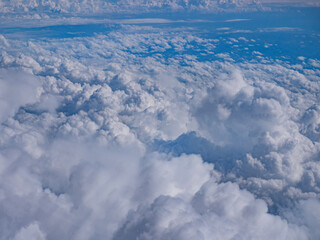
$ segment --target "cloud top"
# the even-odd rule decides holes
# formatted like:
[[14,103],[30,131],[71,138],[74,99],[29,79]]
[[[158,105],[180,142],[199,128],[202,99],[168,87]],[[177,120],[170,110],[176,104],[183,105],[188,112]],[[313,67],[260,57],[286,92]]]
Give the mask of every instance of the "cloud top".
[[[277,53],[278,47],[258,34],[275,34],[275,31],[230,33],[220,31],[234,31],[233,25],[246,19],[222,22],[233,26],[213,30],[214,34],[200,33],[203,22],[192,21],[192,28],[157,19],[146,19],[143,25],[139,19],[133,19],[91,35],[69,30],[77,37],[49,37],[45,31],[36,32],[36,37],[22,37],[21,28],[15,33],[0,37],[0,239],[74,239],[78,240],[97,239],[222,239],[319,239],[320,171],[319,163],[320,143],[319,99],[320,63],[318,59],[300,55],[286,58],[281,55],[266,56],[268,48]],[[57,29],[66,32],[74,26],[56,26],[42,29]],[[89,24],[85,29],[97,27]],[[256,22],[247,20],[244,25]],[[282,29],[281,34],[289,34]]]

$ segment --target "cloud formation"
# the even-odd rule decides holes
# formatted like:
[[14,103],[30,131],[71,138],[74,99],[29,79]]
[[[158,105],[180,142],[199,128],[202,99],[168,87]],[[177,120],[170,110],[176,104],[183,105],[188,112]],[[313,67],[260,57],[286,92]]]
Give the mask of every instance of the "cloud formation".
[[152,10],[219,10],[231,8],[238,8],[257,7],[257,1],[251,0],[242,1],[228,0],[220,1],[222,0],[194,0],[190,1],[184,0],[156,1],[152,0],[133,0],[127,1],[123,0],[119,1],[106,1],[102,0],[94,1],[66,1],[52,0],[44,2],[43,1],[25,0],[11,2],[13,1],[4,0],[2,3],[1,13],[16,12],[29,12],[46,13],[50,12],[73,13],[90,13],[109,12],[144,11],[144,12]]
[[[94,143],[85,143],[60,140],[56,140],[39,159],[34,159],[22,152],[19,155],[16,149],[14,157],[10,156],[9,151],[4,151],[6,155],[1,157],[1,171],[2,187],[1,206],[2,212],[1,217],[2,239],[22,239],[27,236],[36,239],[94,239],[195,239],[207,239],[215,235],[217,239],[248,238],[270,239],[272,237],[279,239],[307,239],[307,233],[304,228],[299,228],[300,224],[294,225],[278,217],[267,213],[267,206],[265,202],[257,199],[247,191],[239,189],[236,183],[216,183],[211,164],[203,163],[200,157],[195,155],[185,155],[175,158],[156,153],[140,156],[136,154],[136,148],[131,152],[113,149]],[[299,220],[290,215],[291,221],[301,221],[306,224],[299,214]],[[303,219],[312,219],[312,215],[305,215]],[[305,207],[312,207],[307,204],[301,203]]]
[[40,83],[38,79],[32,75],[28,73],[24,72],[6,71],[5,69],[0,69],[0,122],[5,121],[8,117],[12,117],[17,110],[22,106],[32,103],[36,101],[39,94],[40,87]]
[[224,46],[245,43],[255,44],[256,40],[242,37],[228,37],[206,38],[184,29],[160,29],[149,26],[129,25],[115,27],[106,33],[73,38],[17,39],[1,38],[0,67],[0,85],[7,91],[1,91],[0,164],[0,219],[1,239],[111,239],[210,239],[214,236],[219,239],[318,239],[320,234],[315,223],[319,221],[320,170],[319,165],[319,110],[317,106],[319,87],[319,65],[317,59],[300,58],[301,63],[294,65],[278,59],[271,59],[255,52],[252,60],[236,61],[232,52],[226,54]]

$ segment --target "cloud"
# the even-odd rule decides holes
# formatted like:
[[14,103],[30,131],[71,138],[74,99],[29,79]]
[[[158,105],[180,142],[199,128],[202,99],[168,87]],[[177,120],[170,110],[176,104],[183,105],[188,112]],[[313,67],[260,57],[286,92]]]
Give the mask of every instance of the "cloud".
[[35,158],[20,148],[7,149],[2,151],[0,176],[1,180],[1,228],[4,230],[0,239],[9,239],[13,236],[19,240],[23,235],[41,239],[49,239],[66,238],[70,239],[111,238],[129,211],[144,203],[148,204],[161,195],[188,198],[198,191],[202,184],[210,179],[211,165],[202,162],[200,156],[182,156],[178,158],[172,158],[163,154],[139,155],[139,149],[133,148],[131,152],[126,145],[125,149],[100,145],[96,142],[83,142],[70,139],[66,141],[57,139],[51,144],[45,146],[45,150],[40,157]]
[[260,32],[286,32],[293,31],[298,32],[296,31],[300,31],[302,30],[298,28],[288,27],[277,27],[273,28],[264,28],[257,30]]
[[157,1],[151,0],[147,1],[137,0],[123,1],[125,0],[117,1],[105,1],[101,0],[93,2],[91,1],[64,1],[52,0],[44,2],[40,1],[23,0],[14,2],[10,1],[2,1],[2,7],[1,12],[4,13],[12,12],[37,13],[53,13],[57,12],[64,13],[88,13],[115,12],[146,12],[154,10],[175,10],[173,11],[182,10],[211,10],[215,11],[218,9],[230,9],[245,8],[249,7],[253,8],[257,6],[256,2],[252,0],[240,1],[222,1],[212,0],[208,1],[200,0],[187,1],[183,0]]
[[270,10],[270,6],[319,6],[318,0],[310,0],[306,1],[298,0],[293,1],[291,0],[228,0],[191,0],[193,1],[181,0],[158,1],[152,0],[133,0],[107,1],[103,0],[89,1],[70,1],[50,0],[46,1],[30,0],[13,1],[5,0],[1,2],[0,14],[16,14],[27,19],[47,19],[51,16],[59,14],[71,14],[76,16],[83,15],[85,16],[104,13],[136,13],[159,12],[169,11],[178,12],[194,11],[203,12],[229,12],[266,10]]
[[[314,225],[319,215],[316,210],[320,191],[319,144],[319,110],[317,106],[319,73],[317,59],[307,59],[298,69],[288,62],[262,56],[240,61],[233,52],[226,54],[225,37],[205,38],[186,28],[165,28],[160,31],[156,26],[119,26],[106,33],[72,38],[6,39],[7,47],[2,48],[0,63],[2,68],[1,83],[6,91],[1,92],[3,104],[0,131],[0,228],[4,229],[0,239],[20,239],[23,235],[41,239],[128,239],[138,237],[142,239],[210,239],[214,236],[218,239],[317,239],[319,235]],[[255,40],[249,39],[251,45],[257,47]],[[243,40],[233,36],[232,42]]]
[[[210,141],[218,153],[210,153],[211,159],[223,172],[236,174],[239,184],[266,199],[271,198],[271,206],[275,203],[282,205],[289,204],[285,201],[274,200],[283,194],[289,196],[285,189],[289,186],[294,186],[299,183],[299,188],[304,192],[318,192],[317,184],[313,184],[313,190],[310,189],[310,182],[305,182],[306,165],[318,155],[318,147],[306,136],[301,133],[299,124],[295,121],[297,110],[291,105],[289,97],[284,89],[278,85],[264,81],[255,81],[254,85],[250,85],[250,79],[245,79],[240,70],[228,67],[230,74],[218,75],[214,82],[214,87],[208,90],[208,94],[194,113],[199,125],[199,135]],[[310,129],[313,137],[317,136],[310,124]],[[299,195],[290,196],[295,199]],[[303,198],[302,192],[299,198]],[[235,178],[230,174],[231,179]]]
[[24,226],[16,235],[13,240],[22,240],[27,238],[30,239],[40,240],[44,240],[46,239],[44,234],[43,234],[39,228],[38,224],[36,223],[32,223],[34,224],[30,224],[28,227],[24,228]]
[[267,206],[265,202],[257,199],[249,192],[242,190],[234,183],[216,183],[212,173],[213,165],[202,162],[201,157],[194,155],[185,155],[174,158],[163,154],[155,153],[139,155],[134,147],[131,151],[100,145],[96,142],[85,142],[69,139],[68,141],[56,139],[52,144],[46,146],[46,151],[39,159],[33,159],[17,149],[14,155],[10,151],[1,157],[1,203],[2,215],[1,228],[5,229],[2,233],[2,238],[7,239],[14,235],[14,240],[27,236],[37,239],[55,239],[59,238],[78,239],[135,239],[139,237],[143,239],[192,239],[196,236],[206,240],[215,235],[217,239],[248,238],[270,239],[272,237],[279,239],[307,239],[305,230],[297,225],[288,224],[285,220],[267,213]]
[[284,213],[289,220],[293,223],[298,224],[304,227],[309,230],[307,230],[308,238],[311,239],[315,239],[319,238],[320,234],[319,228],[318,227],[316,223],[320,220],[319,215],[320,217],[319,208],[320,204],[319,199],[311,198],[310,199],[301,201],[299,203],[293,211],[287,211]]
[[236,184],[227,183],[218,185],[212,181],[209,181],[196,193],[191,202],[185,201],[185,199],[162,196],[158,197],[150,206],[141,206],[135,212],[130,212],[122,228],[119,229],[114,239],[209,239],[213,236],[217,239],[232,239],[236,238],[257,239],[268,239],[272,238],[281,239],[307,239],[306,234],[300,229],[282,220],[278,217],[268,214],[266,205],[263,201],[254,199],[252,195],[245,191],[241,191]]
[[20,72],[8,71],[2,68],[0,71],[0,121],[1,123],[7,119],[8,117],[12,117],[17,110],[24,105],[32,103],[36,101],[39,95],[38,88],[40,87],[40,83],[38,79],[32,75],[28,73],[24,72]]
[[319,3],[315,0],[309,0],[305,1],[299,0],[261,0],[259,1],[263,4],[275,4],[285,6],[319,6]]

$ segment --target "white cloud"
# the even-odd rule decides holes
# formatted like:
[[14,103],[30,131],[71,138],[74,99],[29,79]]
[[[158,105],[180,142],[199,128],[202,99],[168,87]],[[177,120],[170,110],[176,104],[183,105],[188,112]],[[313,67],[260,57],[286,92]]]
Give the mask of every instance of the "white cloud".
[[[199,125],[199,134],[220,148],[215,151],[222,152],[213,154],[212,160],[222,171],[226,172],[226,180],[235,179],[241,186],[251,190],[267,201],[271,200],[269,205],[280,204],[287,204],[285,200],[281,203],[276,198],[283,194],[288,196],[285,189],[289,186],[298,184],[302,192],[313,192],[319,194],[317,184],[304,180],[308,163],[318,156],[319,148],[311,140],[317,136],[317,131],[314,127],[318,125],[313,118],[316,112],[312,110],[307,110],[306,114],[310,113],[310,125],[306,122],[307,115],[303,121],[308,127],[304,127],[305,135],[301,134],[301,126],[296,121],[298,110],[291,103],[287,91],[278,85],[263,80],[262,76],[251,84],[250,75],[226,65],[231,74],[222,74],[215,77],[213,87],[209,89],[207,95],[194,113]],[[291,198],[303,198],[303,193],[295,195]],[[317,174],[318,170],[313,170],[311,174]],[[267,191],[268,187],[273,190]],[[280,180],[280,184],[276,180]]]
[[51,145],[46,146],[46,151],[41,158],[33,159],[21,149],[3,151],[5,155],[1,157],[1,203],[2,215],[1,228],[4,230],[0,239],[7,239],[15,234],[15,239],[20,239],[23,235],[41,239],[46,236],[50,239],[64,238],[75,239],[106,238],[110,239],[130,210],[134,209],[140,204],[148,204],[161,195],[176,197],[180,196],[185,199],[195,194],[204,182],[209,180],[212,166],[202,162],[200,156],[183,156],[179,158],[171,158],[167,156],[156,154],[144,156],[140,156],[136,148],[115,150],[114,147],[101,146],[96,142],[75,142],[70,139],[69,141],[56,141]]
[[254,199],[252,195],[245,191],[241,191],[236,184],[227,183],[218,185],[212,181],[208,181],[196,194],[190,202],[184,199],[165,196],[161,196],[154,201],[151,205],[139,207],[136,211],[129,214],[127,219],[122,228],[120,228],[115,236],[115,239],[209,239],[213,236],[217,239],[268,239],[272,238],[281,239],[307,239],[306,234],[300,229],[275,216],[268,214],[266,205],[263,201]]
[[[119,29],[91,37],[84,37],[57,39],[6,40],[8,47],[2,49],[0,63],[5,70],[1,71],[2,100],[0,137],[0,222],[3,232],[0,239],[20,239],[23,235],[41,239],[127,239],[139,236],[143,239],[211,239],[213,235],[218,239],[317,239],[319,235],[313,223],[318,219],[317,201],[311,199],[319,197],[320,172],[319,163],[319,109],[316,104],[318,99],[318,62],[315,58],[297,70],[288,63],[269,59],[267,64],[261,64],[260,60],[236,62],[229,54],[218,52],[224,42],[192,35],[186,30],[166,29],[160,32],[157,28],[141,26],[119,26]],[[202,60],[200,56],[209,52],[215,60]]]
[[36,223],[32,223],[34,224],[31,224],[27,227],[26,228],[22,228],[16,235],[13,240],[20,240],[29,239],[40,240],[44,240],[46,239],[44,234],[43,234],[39,228],[38,224]]
[[[139,0],[133,0],[127,1],[123,0],[119,1],[106,1],[102,0],[94,1],[65,1],[51,0],[44,2],[43,1],[31,0],[9,1],[1,1],[2,4],[1,13],[15,12],[30,13],[48,13],[52,12],[71,13],[90,13],[113,12],[145,12],[162,9],[178,11],[176,10],[187,10],[185,9],[194,10],[217,11],[217,8],[221,10],[243,8],[247,9],[250,8],[256,8],[258,4],[254,0],[238,1],[234,1],[226,0],[228,1],[209,0],[211,1],[199,0],[188,1],[182,0],[158,1],[151,0],[147,1]],[[41,16],[38,14],[33,17]]]
[[36,89],[40,87],[40,83],[38,79],[32,75],[28,73],[24,72],[20,72],[8,71],[4,69],[0,69],[0,121],[1,123],[7,119],[8,117],[12,117],[15,112],[22,106],[32,103],[36,101],[39,94],[38,89]]
[[[16,240],[26,236],[37,239],[55,239],[59,238],[78,239],[112,239],[114,234],[114,239],[134,239],[138,236],[142,239],[192,239],[196,237],[207,239],[214,235],[217,239],[248,238],[270,239],[270,237],[281,239],[307,239],[305,230],[297,225],[291,225],[279,217],[268,214],[266,202],[256,199],[249,192],[242,190],[234,183],[216,183],[211,174],[213,166],[203,162],[199,156],[192,155],[173,158],[155,153],[150,155],[139,155],[134,147],[131,151],[100,146],[95,142],[75,142],[70,139],[68,142],[58,140],[47,148],[47,152],[38,160],[32,160],[23,154],[16,153],[14,158],[8,154],[2,157],[1,182],[1,203],[2,215],[1,228],[6,230],[2,233],[3,240],[14,235]],[[11,164],[7,165],[9,157]]]
[[300,201],[296,208],[291,211],[286,211],[285,214],[289,221],[293,223],[298,224],[306,229],[307,229],[308,238],[311,239],[316,239],[320,237],[320,232],[317,224],[320,220],[320,214],[319,210],[320,204],[319,199],[314,198],[310,198],[310,199],[302,201]]
[[194,0],[190,1],[186,0],[170,0],[166,1],[144,0],[127,0],[111,1],[101,0],[91,1],[49,0],[45,1],[33,0],[21,0],[15,1],[3,0],[1,3],[0,13],[5,14],[16,14],[23,18],[36,20],[41,19],[47,19],[56,14],[72,14],[76,16],[85,15],[107,13],[133,13],[171,11],[194,11],[207,12],[236,11],[247,11],[270,10],[269,6],[319,6],[318,0],[309,0],[305,1],[299,0],[220,0]]
[[275,4],[287,6],[319,6],[319,2],[316,0],[261,0],[259,1],[263,4]]

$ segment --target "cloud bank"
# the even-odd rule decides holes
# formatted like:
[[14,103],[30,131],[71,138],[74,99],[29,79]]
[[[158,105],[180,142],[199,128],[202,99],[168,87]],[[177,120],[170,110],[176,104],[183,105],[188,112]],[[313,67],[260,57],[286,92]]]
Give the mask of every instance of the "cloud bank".
[[42,12],[46,13],[50,12],[73,13],[84,13],[119,12],[126,12],[131,11],[145,12],[155,10],[208,10],[218,10],[239,8],[258,7],[257,1],[252,0],[240,1],[234,1],[228,0],[224,1],[220,0],[191,0],[193,1],[183,0],[158,1],[150,0],[132,0],[128,1],[124,0],[116,1],[105,1],[101,0],[95,1],[62,1],[58,0],[42,1],[27,0],[17,1],[10,1],[6,0],[1,2],[2,6],[1,11],[2,13],[15,12]]
[[67,14],[81,14],[116,13],[123,13],[127,12],[134,13],[142,13],[158,11],[192,11],[209,12],[242,11],[253,11],[267,9],[271,6],[298,6],[302,7],[319,6],[319,2],[316,0],[310,0],[306,1],[298,0],[293,1],[285,0],[163,0],[159,1],[149,0],[119,0],[107,1],[103,0],[91,1],[71,1],[51,0],[47,1],[31,0],[20,0],[16,1],[2,0],[0,4],[0,13],[4,14],[7,13],[33,14],[37,18],[41,18],[46,14],[54,14],[58,13]]
[[162,30],[150,26],[130,25],[116,26],[107,33],[72,38],[12,39],[1,37],[0,54],[0,111],[1,115],[0,138],[0,239],[157,239],[312,239],[320,238],[318,228],[320,203],[319,130],[319,60],[305,57],[299,59],[299,63],[293,64],[285,60],[271,59],[255,51],[251,60],[236,61],[230,52],[224,52],[226,45],[255,44],[255,40],[243,36],[206,38],[184,29],[167,28]]

